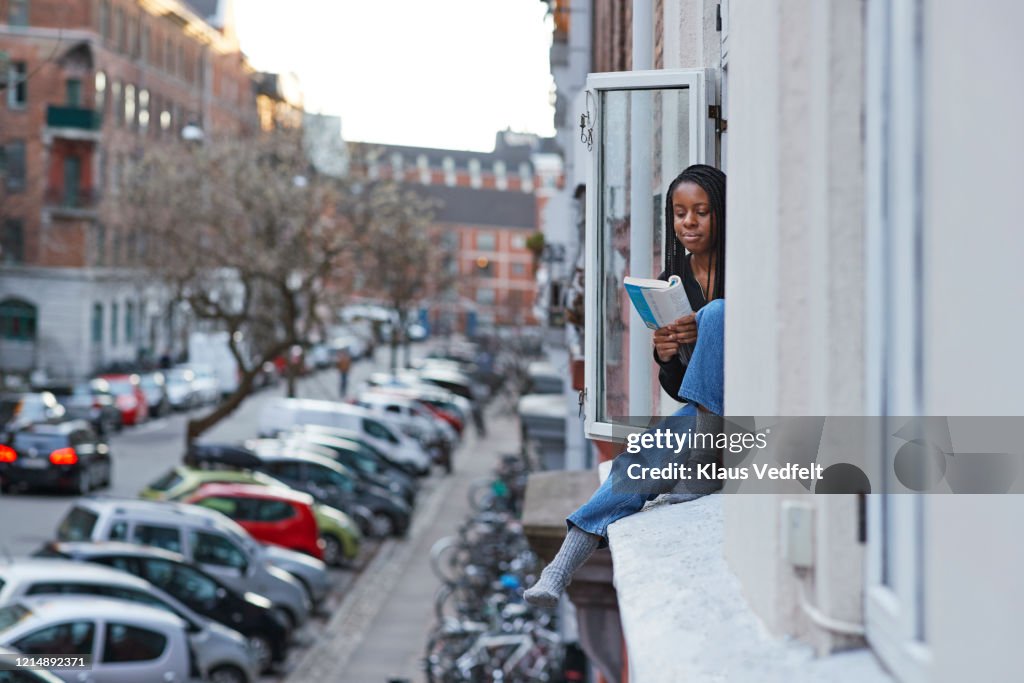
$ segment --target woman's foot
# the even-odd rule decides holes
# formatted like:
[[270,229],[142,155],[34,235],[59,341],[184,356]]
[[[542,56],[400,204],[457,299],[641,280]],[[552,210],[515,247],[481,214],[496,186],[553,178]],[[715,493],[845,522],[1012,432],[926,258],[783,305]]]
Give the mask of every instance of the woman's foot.
[[524,592],[525,602],[538,607],[551,608],[557,605],[562,594],[571,581],[573,575],[598,547],[601,537],[573,527],[570,528],[560,549],[549,565],[543,570],[536,584]]

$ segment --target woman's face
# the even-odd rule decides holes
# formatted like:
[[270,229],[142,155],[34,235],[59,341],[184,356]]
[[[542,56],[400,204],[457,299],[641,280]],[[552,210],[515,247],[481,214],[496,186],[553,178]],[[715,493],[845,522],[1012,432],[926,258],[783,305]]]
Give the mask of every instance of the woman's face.
[[697,184],[690,182],[681,182],[672,193],[673,222],[674,234],[686,249],[695,254],[706,254],[713,248],[713,229],[710,202],[706,192]]

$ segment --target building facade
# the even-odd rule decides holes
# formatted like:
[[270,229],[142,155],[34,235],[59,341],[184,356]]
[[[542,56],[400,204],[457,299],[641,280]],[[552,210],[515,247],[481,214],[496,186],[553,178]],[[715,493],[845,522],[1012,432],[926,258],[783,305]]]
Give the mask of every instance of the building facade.
[[539,229],[548,197],[562,184],[561,162],[550,154],[550,141],[507,131],[498,134],[493,152],[475,152],[355,142],[354,162],[365,165],[365,174],[371,179],[393,179],[402,182],[436,204],[434,222],[443,230],[457,255],[453,267],[459,281],[451,299],[431,307],[430,323],[443,330],[469,332],[496,326],[534,325],[533,306],[536,296],[535,268],[541,254],[529,240]]
[[[927,0],[773,0],[766,2],[702,0],[551,0],[557,41],[592,40],[592,73],[581,88],[564,75],[557,85],[571,110],[564,126],[566,169],[598,166],[579,188],[570,181],[565,198],[588,195],[586,245],[611,245],[605,261],[584,259],[586,287],[596,290],[628,273],[650,278],[659,267],[657,203],[672,172],[698,161],[720,167],[729,175],[725,387],[726,414],[736,416],[1022,415],[1024,407],[1014,388],[1024,376],[1013,346],[1020,330],[1012,311],[1024,285],[1015,261],[1022,248],[1014,202],[1024,100],[1011,65],[1024,62],[1014,27],[1024,17],[1020,3],[996,0],[980,8]],[[1012,680],[1019,668],[1015,644],[1022,627],[1024,557],[1013,540],[1024,510],[1018,496],[888,494],[878,486],[859,495],[760,494],[723,496],[632,516],[611,526],[612,579],[621,613],[625,658],[581,621],[581,638],[606,680],[851,680],[903,681]],[[587,433],[609,458],[619,451],[602,425],[613,415],[665,414],[677,407],[639,367],[650,367],[650,336],[615,296],[593,296],[586,310],[587,338],[602,337],[604,348],[587,356]],[[987,280],[999,283],[990,296],[971,300],[958,279],[968,262],[984,262]],[[797,561],[791,552],[793,511],[809,523],[802,535],[810,554]],[[626,180],[633,205],[618,216],[610,185]],[[978,101],[993,115],[980,130],[967,124]],[[953,197],[985,198],[976,212]],[[623,159],[624,177],[599,164]],[[993,49],[1000,63],[977,70]],[[637,91],[661,89],[654,103]],[[948,311],[963,311],[951,327]],[[972,225],[972,240],[957,236]],[[609,374],[609,366],[635,371]]]
[[59,3],[5,1],[1,6],[0,51],[5,57],[6,78],[0,115],[0,143],[4,151],[0,285],[0,310],[14,312],[0,326],[4,372],[26,373],[33,370],[54,378],[78,378],[109,364],[175,351],[175,311],[159,294],[160,288],[139,279],[121,267],[137,245],[107,229],[101,219],[101,201],[114,202],[133,156],[148,146],[180,138],[186,129],[192,134],[238,136],[257,130],[252,74],[229,23],[209,24],[207,16],[230,20],[230,13],[216,3],[189,4],[175,0],[71,0]]

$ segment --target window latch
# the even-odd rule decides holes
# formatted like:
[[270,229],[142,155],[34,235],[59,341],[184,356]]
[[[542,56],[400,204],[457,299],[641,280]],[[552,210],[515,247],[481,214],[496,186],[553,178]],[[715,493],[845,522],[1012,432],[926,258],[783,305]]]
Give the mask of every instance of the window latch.
[[585,406],[587,394],[587,390],[588,389],[584,388],[578,391],[578,417],[583,418],[585,414]]

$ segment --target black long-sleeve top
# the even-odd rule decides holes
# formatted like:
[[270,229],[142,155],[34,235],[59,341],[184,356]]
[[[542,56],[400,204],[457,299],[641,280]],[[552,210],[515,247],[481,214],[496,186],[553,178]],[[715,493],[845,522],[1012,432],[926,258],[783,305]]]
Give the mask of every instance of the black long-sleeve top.
[[[659,366],[659,381],[664,391],[670,395],[674,400],[679,401],[678,392],[686,370],[686,365],[678,353],[668,361],[662,362],[658,357],[655,349],[653,353],[655,361]],[[679,274],[691,308],[695,312],[701,309],[707,302],[701,287],[694,277],[691,270],[688,266],[683,273]],[[694,344],[683,344],[687,357],[693,354]],[[662,280],[668,280],[670,275],[666,270],[657,277]]]

